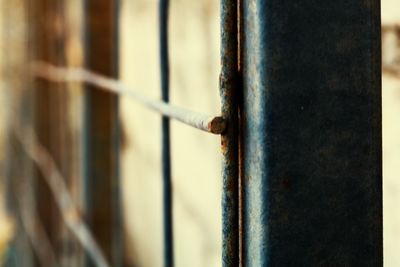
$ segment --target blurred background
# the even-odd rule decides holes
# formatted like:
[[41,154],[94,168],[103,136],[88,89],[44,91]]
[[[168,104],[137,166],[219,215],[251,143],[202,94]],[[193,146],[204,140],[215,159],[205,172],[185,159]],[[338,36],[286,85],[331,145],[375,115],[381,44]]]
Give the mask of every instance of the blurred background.
[[[21,140],[28,129],[35,128],[32,110],[41,110],[32,100],[28,62],[33,58],[32,53],[38,49],[32,40],[51,38],[37,33],[31,24],[36,23],[55,36],[53,42],[62,42],[58,50],[51,53],[56,62],[73,67],[80,67],[84,63],[82,0],[58,1],[57,6],[49,2],[47,20],[37,16],[41,11],[32,6],[35,1],[15,0],[0,0],[0,182],[0,250],[2,262],[7,266],[30,266],[29,256],[40,262],[51,261],[47,266],[75,266],[85,258],[82,247],[66,226],[53,227],[52,224],[65,225],[57,220],[58,208],[46,209],[36,207],[34,199],[41,198],[51,205],[54,201],[48,192],[35,189],[41,184],[30,173],[37,171],[24,145],[35,147],[35,140],[25,143]],[[220,141],[218,136],[210,135],[172,121],[171,128],[175,252],[176,266],[187,267],[221,266],[221,209],[220,205],[221,187]],[[119,104],[121,130],[119,136],[121,141],[120,158],[121,203],[123,218],[124,266],[162,266],[162,196],[160,147],[161,143],[161,117],[129,99],[122,97]],[[170,8],[170,26],[171,102],[207,114],[219,114],[220,102],[218,89],[219,63],[219,2],[215,0],[172,0]],[[385,266],[394,267],[400,266],[400,153],[400,3],[396,0],[382,0],[382,66],[384,206],[384,246]],[[156,99],[160,98],[160,85],[158,25],[158,2],[154,0],[120,0],[119,21],[119,62],[118,67],[120,80],[145,95]],[[51,118],[56,121],[52,128],[37,138],[53,147],[49,152],[56,162],[69,194],[77,208],[66,208],[66,221],[85,223],[82,211],[84,207],[80,181],[85,170],[82,144],[84,103],[81,84],[74,83],[63,86],[59,84],[48,102]],[[17,257],[20,248],[25,248],[23,258]],[[43,168],[51,168],[51,162],[42,162]],[[58,193],[63,196],[63,186],[58,184]],[[41,221],[47,214],[49,222]],[[37,248],[32,250],[28,247],[31,243]]]

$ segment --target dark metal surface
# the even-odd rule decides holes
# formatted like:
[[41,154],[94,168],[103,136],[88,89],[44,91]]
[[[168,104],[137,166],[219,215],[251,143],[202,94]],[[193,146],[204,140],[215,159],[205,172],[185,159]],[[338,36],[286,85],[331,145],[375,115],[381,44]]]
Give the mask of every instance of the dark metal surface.
[[227,120],[228,126],[227,130],[221,137],[221,142],[223,157],[223,181],[222,204],[222,266],[226,267],[231,266],[238,266],[239,262],[239,212],[238,169],[238,107],[237,102],[238,88],[237,81],[238,67],[237,10],[237,1],[225,0],[221,0],[221,63],[220,86],[220,91],[222,106],[222,117]]
[[[162,120],[162,153],[161,157],[163,185],[163,219],[164,241],[164,267],[170,267],[174,266],[173,232],[173,214],[172,193],[171,170],[170,132],[170,125],[169,118],[163,115]],[[168,41],[168,26],[169,4],[169,0],[160,0],[159,5],[159,30],[160,62],[161,84],[161,92],[162,100],[167,103],[169,102],[169,64]]]
[[[122,234],[119,177],[118,105],[118,97],[111,93],[98,90],[92,86],[88,85],[85,93],[84,148],[84,179],[85,215],[96,239],[112,266],[122,266]],[[85,65],[87,69],[115,78],[118,74],[118,0],[85,0]],[[93,266],[89,260],[86,265]]]
[[243,134],[241,172],[244,188],[244,222],[243,245],[245,266],[382,266],[382,188],[380,44],[380,4],[379,0],[335,1],[252,0],[242,0],[241,41],[242,48],[241,69],[243,73],[243,107],[241,113],[241,122]]

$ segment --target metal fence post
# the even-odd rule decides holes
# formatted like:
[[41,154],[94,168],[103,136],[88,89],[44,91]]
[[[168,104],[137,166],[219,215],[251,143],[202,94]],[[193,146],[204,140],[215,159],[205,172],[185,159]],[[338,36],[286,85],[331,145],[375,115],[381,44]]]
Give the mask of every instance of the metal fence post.
[[238,159],[238,98],[239,91],[238,80],[238,47],[237,0],[221,0],[221,56],[220,90],[221,100],[221,110],[222,116],[227,122],[227,130],[221,136],[221,143],[223,159],[222,161],[223,169],[222,180],[223,178],[222,193],[222,266],[227,267],[238,266],[239,262],[239,183],[238,174],[239,170]]
[[241,19],[241,70],[243,78],[243,101],[241,109],[241,128],[243,137],[241,175],[244,187],[243,236],[244,266],[382,266],[382,178],[381,131],[380,0],[337,1],[253,0],[241,0]]

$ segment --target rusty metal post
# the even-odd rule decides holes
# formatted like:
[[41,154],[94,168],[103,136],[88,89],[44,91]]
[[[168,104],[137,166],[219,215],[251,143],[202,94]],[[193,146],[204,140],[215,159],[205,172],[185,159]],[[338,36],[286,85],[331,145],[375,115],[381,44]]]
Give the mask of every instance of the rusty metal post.
[[[120,203],[119,170],[118,97],[108,92],[101,91],[88,84],[85,94],[85,132],[84,173],[85,215],[92,231],[111,266],[122,266],[122,228]],[[119,0],[86,0],[84,13],[85,27],[85,64],[87,69],[112,77],[117,77],[118,73],[118,16]],[[88,266],[92,266],[88,259]]]
[[380,32],[380,0],[337,1],[293,0],[241,0],[241,70],[243,74],[243,100],[241,112],[241,126],[243,137],[241,174],[244,186],[243,237],[243,266],[383,266],[382,233],[381,75]]
[[238,266],[239,262],[239,186],[238,173],[239,169],[238,162],[238,73],[238,41],[237,18],[237,0],[221,0],[221,62],[220,85],[220,92],[222,104],[222,117],[228,122],[227,130],[222,134],[221,139],[223,158],[223,177],[222,208],[222,266],[227,267]]

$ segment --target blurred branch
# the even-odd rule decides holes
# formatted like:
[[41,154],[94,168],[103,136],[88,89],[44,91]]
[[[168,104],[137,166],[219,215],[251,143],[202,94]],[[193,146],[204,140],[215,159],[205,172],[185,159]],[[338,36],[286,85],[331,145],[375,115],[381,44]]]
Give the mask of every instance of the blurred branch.
[[54,250],[39,218],[33,214],[29,209],[27,204],[28,200],[27,201],[28,191],[26,182],[22,182],[22,185],[20,186],[15,194],[16,203],[18,208],[23,228],[24,228],[29,239],[32,244],[33,250],[37,256],[39,262],[41,266],[60,266],[57,260],[56,254]]
[[398,24],[384,24],[380,27],[382,27],[382,33],[389,31],[393,31],[400,32],[400,25]]
[[400,78],[400,65],[398,64],[387,64],[382,66],[382,71],[383,73],[391,76],[396,78]]
[[[15,125],[13,129],[17,138],[21,143],[23,148],[31,159],[38,167],[50,189],[56,204],[60,210],[63,220],[67,226],[76,237],[83,247],[87,252],[97,267],[110,267],[99,247],[93,236],[92,236],[88,227],[83,221],[77,207],[76,207],[72,198],[69,193],[67,186],[63,177],[56,165],[55,161],[47,150],[38,141],[33,129],[28,127],[19,127]],[[27,225],[29,230],[30,225]]]
[[395,35],[395,39],[389,39],[388,42],[394,42],[393,47],[394,45],[394,51],[386,51],[385,46],[383,45],[383,52],[389,53],[390,55],[390,60],[385,60],[384,61],[385,57],[383,57],[382,64],[382,73],[391,76],[395,78],[400,78],[400,63],[399,54],[400,32],[400,25],[398,24],[386,24],[382,25],[382,40],[383,44],[385,44],[386,40],[385,37],[389,34],[393,34]]

